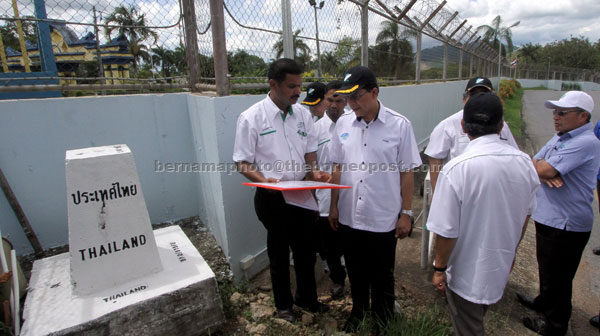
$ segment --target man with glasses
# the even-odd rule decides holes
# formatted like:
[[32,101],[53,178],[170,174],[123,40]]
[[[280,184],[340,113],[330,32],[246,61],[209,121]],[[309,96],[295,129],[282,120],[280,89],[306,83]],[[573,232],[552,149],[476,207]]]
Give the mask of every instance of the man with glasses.
[[336,92],[347,97],[348,103],[353,111],[343,114],[337,121],[329,150],[333,164],[332,182],[352,186],[352,189],[332,190],[329,219],[332,229],[340,233],[350,282],[353,305],[350,316],[344,328],[348,332],[354,331],[370,307],[374,318],[385,324],[392,315],[394,307],[394,269],[397,238],[406,238],[411,228],[412,199],[414,184],[412,169],[420,165],[421,161],[410,121],[398,113],[384,106],[379,100],[379,89],[374,72],[365,67],[359,66],[349,69],[343,80],[343,86]]
[[576,273],[584,248],[588,241],[592,228],[594,216],[592,206],[596,184],[596,175],[600,166],[600,142],[595,138],[590,120],[594,104],[592,97],[581,91],[568,91],[557,101],[545,101],[545,107],[553,109],[555,129],[558,133],[532,158],[542,185],[536,195],[537,207],[533,213],[536,229],[536,250],[539,269],[540,289],[539,296],[532,298],[518,293],[517,298],[521,304],[542,314],[542,317],[525,317],[522,322],[526,327],[542,335],[566,335],[572,309],[571,300],[573,279]]
[[[440,122],[434,129],[431,134],[425,153],[429,158],[430,175],[432,187],[434,191],[440,170],[444,164],[453,158],[463,153],[470,141],[468,136],[463,130],[461,124],[463,117],[463,109]],[[463,105],[466,104],[470,97],[480,92],[493,92],[493,86],[490,80],[485,77],[476,77],[469,80],[462,97]],[[517,144],[506,122],[504,122],[499,137],[515,148],[519,149]]]

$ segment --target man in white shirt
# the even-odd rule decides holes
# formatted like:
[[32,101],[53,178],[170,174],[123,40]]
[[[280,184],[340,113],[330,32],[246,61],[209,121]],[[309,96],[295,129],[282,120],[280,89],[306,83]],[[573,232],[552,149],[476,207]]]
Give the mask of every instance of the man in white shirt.
[[313,121],[315,122],[322,118],[328,105],[325,101],[326,85],[320,82],[313,82],[307,86],[307,91],[305,99],[303,100],[301,104],[308,108],[313,117]]
[[394,290],[394,269],[397,238],[406,238],[411,228],[412,200],[414,182],[412,169],[422,164],[410,120],[386,107],[378,99],[379,89],[374,72],[365,67],[359,66],[349,69],[345,76],[343,87],[336,92],[346,95],[349,104],[353,111],[343,114],[337,121],[330,147],[330,158],[333,163],[333,182],[351,186],[351,189],[333,190],[329,215],[330,224],[341,236],[345,260],[350,282],[353,305],[352,311],[344,329],[349,332],[354,331],[369,309],[373,312],[374,318],[385,324],[393,313],[395,297]]
[[474,94],[465,105],[462,126],[470,141],[463,153],[449,161],[440,173],[427,224],[428,229],[437,234],[437,245],[432,283],[439,291],[446,292],[451,319],[456,335],[484,335],[483,318],[490,305],[501,300],[514,261],[516,250],[526,230],[526,225],[535,206],[535,194],[539,186],[539,180],[531,159],[528,155],[514,148],[498,137],[503,126],[502,117],[502,105],[499,98],[491,92]]
[[[237,125],[233,156],[233,160],[237,163],[239,172],[252,182],[265,182],[294,181],[306,179],[327,182],[331,179],[330,174],[317,171],[317,136],[310,113],[296,103],[299,97],[302,83],[302,68],[293,60],[284,58],[274,61],[270,66],[268,72],[270,91],[265,98],[240,114]],[[328,310],[327,306],[317,301],[314,267],[316,259],[313,235],[315,231],[316,212],[285,203],[282,192],[257,188],[254,201],[257,216],[267,230],[267,250],[269,258],[272,285],[278,317],[292,322],[298,317],[293,310],[293,304],[313,312],[322,312]],[[297,288],[294,300],[290,291],[289,252],[290,247],[293,254]],[[306,171],[305,164],[311,169]]]
[[[432,189],[435,190],[437,180],[439,172],[444,164],[455,157],[463,153],[466,147],[469,143],[469,139],[466,133],[462,130],[461,121],[463,117],[463,110],[461,110],[442,121],[435,127],[430,136],[429,143],[424,153],[429,157],[430,174]],[[491,81],[485,77],[476,77],[469,80],[463,95],[463,104],[466,104],[470,96],[480,92],[493,92],[493,87]],[[515,148],[519,148],[507,124],[504,122],[501,132],[499,136]]]
[[[339,234],[331,229],[328,219],[330,205],[331,193],[331,189],[317,189],[315,193],[318,201],[320,217],[317,224],[320,236],[320,256],[326,260],[329,271],[329,276],[332,281],[331,292],[332,299],[340,299],[344,296],[346,272],[344,267],[341,262],[341,257],[343,253]],[[317,153],[319,165],[322,170],[330,173],[332,163],[330,157],[330,143],[338,118],[345,112],[344,109],[347,103],[345,97],[335,92],[342,87],[343,82],[335,80],[327,84],[324,99],[327,106],[325,115],[314,124],[318,135],[318,149]]]

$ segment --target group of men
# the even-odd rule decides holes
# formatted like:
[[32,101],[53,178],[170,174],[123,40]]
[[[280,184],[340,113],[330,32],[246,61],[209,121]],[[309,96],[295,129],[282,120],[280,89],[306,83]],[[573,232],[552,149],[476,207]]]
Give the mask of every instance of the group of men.
[[[317,300],[314,269],[317,249],[327,262],[332,282],[332,298],[343,297],[347,269],[353,306],[344,329],[353,332],[369,312],[383,325],[394,315],[394,270],[397,239],[406,238],[411,230],[414,169],[422,164],[411,123],[406,117],[384,106],[379,99],[379,87],[374,73],[363,65],[348,69],[342,81],[309,84],[303,106],[296,104],[301,94],[302,68],[292,60],[283,58],[272,62],[268,72],[270,91],[265,98],[240,114],[237,125],[233,159],[244,176],[253,182],[276,182],[290,180],[310,180],[352,186],[348,189],[323,189],[316,192],[319,213],[286,203],[281,192],[257,187],[254,203],[257,216],[267,230],[267,250],[277,316],[292,322],[298,317],[294,305],[312,312],[326,312],[329,307]],[[520,151],[503,118],[502,104],[488,78],[479,77],[470,80],[463,95],[464,109],[441,122],[433,132],[425,154],[429,156],[434,195],[427,227],[438,236],[432,284],[447,295],[452,323],[457,335],[484,335],[483,318],[489,306],[500,300],[513,265],[517,248],[525,232],[530,216],[536,221],[538,262],[540,266],[540,296],[534,300],[519,294],[519,301],[543,313],[541,318],[526,318],[523,324],[540,334],[563,335],[570,316],[571,283],[593,222],[591,204],[597,175],[588,172],[600,169],[600,141],[594,139],[589,122],[594,103],[589,95],[578,91],[569,92],[559,100],[546,102],[546,107],[553,109],[557,134],[533,159]],[[291,248],[297,285],[294,297],[290,288],[289,254]],[[305,164],[302,170],[297,165],[277,166],[271,163],[279,160]],[[339,260],[344,255],[345,269]]]

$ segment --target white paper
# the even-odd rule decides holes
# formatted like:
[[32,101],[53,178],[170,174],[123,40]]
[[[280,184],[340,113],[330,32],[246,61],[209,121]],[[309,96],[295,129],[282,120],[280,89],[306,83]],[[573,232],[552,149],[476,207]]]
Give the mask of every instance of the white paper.
[[282,191],[284,199],[287,204],[293,205],[307,209],[311,210],[318,211],[318,206],[316,201],[311,191],[306,189],[304,190],[286,190]]

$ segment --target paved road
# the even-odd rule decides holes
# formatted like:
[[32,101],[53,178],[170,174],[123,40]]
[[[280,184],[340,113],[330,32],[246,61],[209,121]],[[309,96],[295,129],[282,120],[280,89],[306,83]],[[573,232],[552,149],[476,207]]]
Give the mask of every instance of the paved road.
[[[592,248],[600,245],[600,215],[598,215],[598,201],[595,200],[594,205],[595,215],[594,226],[591,237],[585,250],[578,272],[574,281],[572,331],[573,336],[587,335],[595,331],[588,325],[588,319],[593,315],[597,315],[600,308],[600,256],[593,255]],[[527,90],[523,98],[523,116],[526,126],[526,133],[529,139],[527,148],[525,150],[535,154],[555,133],[552,117],[552,111],[545,108],[543,104],[547,100],[557,100],[563,93],[550,90],[531,91]],[[592,116],[592,123],[596,123],[600,115],[600,92],[590,92],[596,104],[596,108]],[[594,334],[598,335],[596,330]]]

